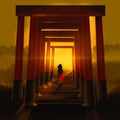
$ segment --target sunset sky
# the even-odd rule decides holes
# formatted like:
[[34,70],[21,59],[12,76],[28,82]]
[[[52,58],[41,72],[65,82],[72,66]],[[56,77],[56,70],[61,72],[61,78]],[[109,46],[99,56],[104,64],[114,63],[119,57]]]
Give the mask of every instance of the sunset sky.
[[0,45],[15,45],[16,43],[16,32],[17,18],[15,15],[15,9],[16,5],[105,5],[106,7],[106,15],[107,16],[103,17],[103,21],[104,39],[104,43],[106,44],[110,44],[114,45],[115,44],[119,44],[120,42],[120,36],[119,38],[120,32],[120,12],[119,14],[120,8],[120,1],[118,0],[1,0],[0,7]]

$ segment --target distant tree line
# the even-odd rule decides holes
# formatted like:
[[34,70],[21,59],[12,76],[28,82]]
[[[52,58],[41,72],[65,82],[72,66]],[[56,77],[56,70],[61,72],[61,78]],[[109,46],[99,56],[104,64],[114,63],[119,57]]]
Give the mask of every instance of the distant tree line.
[[[0,55],[4,55],[8,54],[11,55],[15,55],[16,49],[16,47],[12,45],[8,46],[3,45],[1,46],[0,47]],[[25,56],[28,52],[28,47],[25,47],[24,50],[24,54]]]
[[[2,45],[0,47],[0,55],[10,54],[11,55],[15,55],[16,48],[17,47],[12,45],[8,46]],[[104,47],[104,51],[107,52],[115,51],[118,52],[116,51],[120,52],[120,44],[113,45],[109,44],[106,44]],[[27,55],[28,53],[28,47],[24,47],[24,55]],[[93,47],[93,52],[97,51],[96,50],[96,46]]]
[[5,87],[5,86],[9,87],[13,86],[14,72],[14,65],[11,65],[10,67],[4,70],[5,69],[1,69],[0,72],[0,88],[1,86]]
[[[120,44],[113,45],[109,44],[105,44],[107,45],[104,45],[104,51],[107,52],[111,52],[112,51],[113,52],[115,51],[118,52],[116,51],[120,52]],[[96,46],[93,47],[93,52],[97,51],[96,50]]]

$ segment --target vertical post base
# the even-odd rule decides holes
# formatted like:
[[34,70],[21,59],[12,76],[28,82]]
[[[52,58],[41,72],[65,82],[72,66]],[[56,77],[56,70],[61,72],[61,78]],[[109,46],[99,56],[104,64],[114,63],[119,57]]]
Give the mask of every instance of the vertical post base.
[[48,83],[49,81],[49,72],[45,72],[45,83]]
[[40,74],[40,85],[41,87],[44,83],[44,73],[42,71]]
[[23,102],[23,93],[22,80],[14,80],[13,94],[13,101],[15,104],[19,104]]
[[38,75],[36,78],[36,96],[39,96],[37,97],[42,96],[40,93],[40,88],[39,90],[40,86],[40,77]]
[[94,93],[93,80],[85,80],[84,83],[85,83],[84,86],[85,84],[84,89],[84,94],[85,92],[84,97],[84,101],[85,99],[84,105],[87,106],[95,105],[95,98]]
[[80,78],[79,72],[76,72],[76,87],[78,90],[80,86],[79,85],[80,80],[79,82]]
[[97,101],[98,103],[102,103],[106,101],[107,99],[107,91],[106,84],[106,80],[98,80],[98,92]]
[[51,71],[50,74],[50,81],[53,80],[53,71]]
[[27,80],[26,93],[26,104],[29,106],[36,106],[37,104],[35,102],[36,88],[36,81],[34,80]]
[[83,98],[84,98],[84,77],[80,77],[80,97]]

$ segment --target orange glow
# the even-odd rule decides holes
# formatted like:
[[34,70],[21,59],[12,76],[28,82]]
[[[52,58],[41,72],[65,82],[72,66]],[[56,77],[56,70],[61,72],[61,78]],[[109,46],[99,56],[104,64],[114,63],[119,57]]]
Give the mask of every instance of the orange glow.
[[51,44],[49,45],[54,46],[74,46],[74,42],[51,42]]
[[29,44],[29,36],[30,24],[30,17],[25,17],[25,21],[24,25],[25,23],[24,28],[24,47],[28,46]]
[[94,16],[90,16],[89,19],[90,25],[90,29],[91,43],[91,48],[93,48],[96,44],[96,30],[95,21],[95,17]]
[[54,55],[55,53],[54,58],[54,70],[57,71],[57,68],[58,64],[62,64],[64,72],[64,75],[69,73],[73,70],[72,57],[72,48],[55,48],[55,52]]
[[92,61],[93,63],[96,62],[96,53],[94,52],[93,54],[93,47],[96,46],[96,28],[95,17],[94,16],[90,16],[89,18],[90,26],[90,32],[91,42],[92,56]]
[[40,31],[78,31],[78,29],[43,29]]
[[[49,65],[51,66],[49,66],[51,70],[54,69],[54,73],[56,74],[57,72],[57,68],[58,64],[62,64],[64,72],[64,76],[65,75],[73,71],[73,52],[72,54],[73,50],[74,42],[51,42],[50,45],[51,49],[50,47],[50,54]],[[46,67],[47,55],[46,57],[47,53],[47,42],[45,42],[45,64],[44,64]],[[54,54],[54,58],[52,58],[52,54]],[[52,67],[52,63],[54,66]]]

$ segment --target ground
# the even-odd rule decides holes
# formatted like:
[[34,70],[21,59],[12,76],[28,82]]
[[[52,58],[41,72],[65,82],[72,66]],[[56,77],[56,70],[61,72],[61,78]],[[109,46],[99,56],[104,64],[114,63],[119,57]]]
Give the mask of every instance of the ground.
[[[116,91],[116,92],[109,95],[108,98],[108,99],[104,104],[98,105],[95,107],[95,110],[97,113],[99,120],[119,120],[120,118],[120,110],[119,112],[120,106],[120,91]],[[15,116],[16,112],[18,109],[18,108],[14,106],[14,105],[11,101],[12,90],[10,89],[0,89],[0,120],[13,120],[13,119]],[[54,115],[53,113],[55,112],[52,113],[53,110],[58,111],[57,108],[52,106],[53,107],[49,107],[48,111],[45,112],[41,115],[46,116],[46,114],[49,114],[52,119]],[[70,110],[70,107],[68,107],[69,110],[68,111],[72,111],[73,112],[69,114],[74,114],[72,115],[76,116],[76,120],[78,117],[78,115],[76,111],[78,110],[78,107],[76,108],[73,107],[73,111],[72,109]],[[36,114],[36,116],[40,114],[37,114],[39,110],[39,105],[36,109],[35,107],[34,110]],[[61,114],[69,118],[70,115],[68,114]],[[67,109],[65,108],[67,107],[63,107],[64,110],[62,111],[67,111]],[[82,110],[85,110],[81,107],[81,111],[83,112]],[[34,116],[35,118],[35,113],[32,117]],[[89,113],[89,115],[91,114],[93,113]],[[88,110],[89,112],[89,109],[85,109]],[[57,111],[56,114],[58,114]],[[44,109],[46,109],[45,107]],[[57,119],[56,117],[55,119]]]

